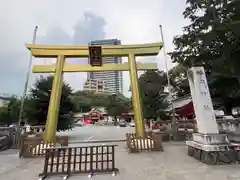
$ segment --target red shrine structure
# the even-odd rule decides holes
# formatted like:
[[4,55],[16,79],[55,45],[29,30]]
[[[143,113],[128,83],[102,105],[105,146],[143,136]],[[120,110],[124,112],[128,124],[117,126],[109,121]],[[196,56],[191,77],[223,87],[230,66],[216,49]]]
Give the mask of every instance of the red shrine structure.
[[[108,119],[108,115],[104,108],[93,108],[92,110],[86,113],[78,113],[74,115],[75,120],[76,122],[81,121],[86,122],[88,124],[90,122],[97,122],[102,120],[106,120]],[[121,117],[119,118],[126,120],[127,122],[131,122],[131,120],[132,120],[134,116],[132,112],[128,112],[130,113],[123,113]]]

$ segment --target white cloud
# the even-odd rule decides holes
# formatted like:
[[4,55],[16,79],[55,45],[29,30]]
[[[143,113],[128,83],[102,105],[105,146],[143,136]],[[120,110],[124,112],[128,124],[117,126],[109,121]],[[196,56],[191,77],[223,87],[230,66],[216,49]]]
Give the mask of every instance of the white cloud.
[[[90,0],[86,1],[72,0],[65,1],[53,0],[49,1],[45,0],[40,1],[32,0],[0,0],[0,59],[0,79],[1,87],[0,92],[5,92],[21,94],[23,89],[26,71],[29,57],[29,53],[23,44],[30,43],[32,38],[32,32],[35,25],[39,26],[37,43],[52,44],[56,44],[60,45],[67,44],[86,44],[88,41],[105,38],[117,38],[121,40],[123,44],[130,44],[160,41],[160,34],[158,26],[160,23],[163,25],[166,50],[169,51],[173,49],[172,40],[173,36],[181,32],[181,27],[186,23],[181,14],[185,6],[185,0],[150,0],[146,1],[142,0],[117,0],[113,1],[107,0]],[[73,87],[77,89],[81,87],[85,77],[84,73],[78,73],[74,74],[67,74],[65,78]],[[148,61],[158,61],[159,68],[164,69],[163,56],[161,52],[159,56],[149,58]],[[129,87],[129,76],[124,72],[124,91],[126,95]],[[72,62],[76,63],[80,62],[84,64],[84,60],[77,59]],[[52,62],[52,60],[45,60],[41,63],[47,63]],[[36,60],[33,62],[39,64],[41,60]]]

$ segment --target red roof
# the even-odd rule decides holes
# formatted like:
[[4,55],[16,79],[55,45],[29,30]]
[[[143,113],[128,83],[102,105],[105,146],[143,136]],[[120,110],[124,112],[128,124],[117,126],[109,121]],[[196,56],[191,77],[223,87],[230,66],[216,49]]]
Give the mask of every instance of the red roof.
[[193,104],[194,103],[190,102],[189,103],[179,108],[176,108],[175,110],[176,114],[180,114],[178,115],[182,116],[186,117],[194,114],[194,109]]

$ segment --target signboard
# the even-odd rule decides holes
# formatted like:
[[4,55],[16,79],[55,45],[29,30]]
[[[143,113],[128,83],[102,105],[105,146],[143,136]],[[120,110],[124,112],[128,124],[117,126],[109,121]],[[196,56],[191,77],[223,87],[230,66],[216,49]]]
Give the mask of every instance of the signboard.
[[89,58],[90,62],[89,60],[91,66],[102,66],[102,50],[101,46],[89,46]]

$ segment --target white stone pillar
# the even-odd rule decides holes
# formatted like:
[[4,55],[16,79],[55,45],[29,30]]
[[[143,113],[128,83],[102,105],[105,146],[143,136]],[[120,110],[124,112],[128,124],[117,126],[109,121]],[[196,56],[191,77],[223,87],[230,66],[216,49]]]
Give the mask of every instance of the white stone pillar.
[[213,107],[212,101],[210,95],[208,86],[204,69],[203,67],[193,67],[188,70],[188,77],[194,108],[197,124],[198,132],[202,134],[219,134],[218,124],[217,123],[214,110]]
[[149,127],[152,132],[152,129],[153,123],[151,118],[150,123],[150,127]]

